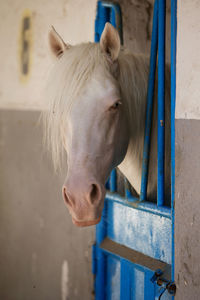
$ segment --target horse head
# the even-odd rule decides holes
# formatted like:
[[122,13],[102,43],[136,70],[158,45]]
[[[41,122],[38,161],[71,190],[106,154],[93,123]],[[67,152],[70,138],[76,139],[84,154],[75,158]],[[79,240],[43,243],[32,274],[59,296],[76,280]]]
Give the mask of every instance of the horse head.
[[119,70],[118,65],[118,58],[120,51],[120,39],[118,33],[112,25],[107,23],[102,34],[99,44],[90,43],[73,46],[66,44],[53,28],[49,35],[50,45],[52,52],[56,58],[52,85],[58,85],[51,88],[55,91],[50,105],[50,109],[48,113],[48,125],[50,138],[53,149],[54,156],[59,156],[60,142],[67,153],[67,176],[62,191],[63,197],[66,204],[72,217],[73,223],[79,226],[85,226],[97,224],[100,220],[104,202],[105,192],[105,183],[112,169],[121,163],[126,154],[129,141],[129,136],[128,123],[126,113],[126,105],[123,101],[117,78]]

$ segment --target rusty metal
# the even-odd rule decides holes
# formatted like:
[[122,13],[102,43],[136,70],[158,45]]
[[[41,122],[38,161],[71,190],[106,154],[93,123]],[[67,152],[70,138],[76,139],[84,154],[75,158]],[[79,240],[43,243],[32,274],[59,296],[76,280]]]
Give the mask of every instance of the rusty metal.
[[176,294],[176,284],[174,283],[169,283],[166,288],[167,288],[167,289],[169,293],[169,294],[174,295]]
[[176,287],[175,283],[168,280],[164,278],[164,274],[162,270],[159,269],[155,271],[154,275],[151,280],[156,286],[156,299],[161,299],[162,295],[166,292],[166,289],[170,295],[174,296],[176,292]]

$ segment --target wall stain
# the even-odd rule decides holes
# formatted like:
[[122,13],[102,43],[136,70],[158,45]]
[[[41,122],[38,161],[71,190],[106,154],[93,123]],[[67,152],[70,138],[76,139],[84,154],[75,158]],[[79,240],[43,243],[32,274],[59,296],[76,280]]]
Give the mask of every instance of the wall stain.
[[149,40],[151,39],[150,27],[151,19],[152,5],[151,3],[147,1],[146,6],[147,19],[146,28],[146,39]]

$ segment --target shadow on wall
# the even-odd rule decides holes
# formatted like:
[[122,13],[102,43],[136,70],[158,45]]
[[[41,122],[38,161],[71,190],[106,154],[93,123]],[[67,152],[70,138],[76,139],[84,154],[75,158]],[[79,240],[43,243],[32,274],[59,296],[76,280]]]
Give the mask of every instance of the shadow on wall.
[[0,263],[1,267],[0,278],[0,299],[13,299],[17,300],[28,299],[64,299],[91,299],[93,286],[91,268],[91,247],[94,236],[94,228],[79,229],[74,226],[62,199],[61,189],[64,176],[56,176],[51,165],[51,161],[47,159],[42,147],[42,129],[38,124],[39,112],[5,111],[1,110],[0,115],[0,200],[1,205],[0,216]]

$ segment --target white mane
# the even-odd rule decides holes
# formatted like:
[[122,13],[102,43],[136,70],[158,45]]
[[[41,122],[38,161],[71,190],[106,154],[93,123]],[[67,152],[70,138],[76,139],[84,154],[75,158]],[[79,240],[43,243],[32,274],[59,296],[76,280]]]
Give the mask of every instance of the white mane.
[[[127,105],[128,110],[127,111],[130,126],[131,134],[131,144],[129,150],[131,149],[132,155],[141,153],[142,148],[143,150],[144,134],[145,119],[146,109],[146,100],[148,79],[149,65],[149,58],[143,55],[139,54],[134,54],[129,52],[126,50],[120,52],[119,59],[119,75],[118,80],[121,89],[122,97]],[[142,157],[139,158],[142,159]]]
[[104,65],[106,70],[106,63],[105,59],[101,53],[98,44],[88,43],[74,46],[66,51],[64,53],[57,61],[52,70],[47,85],[47,90],[48,110],[44,112],[45,140],[49,149],[51,149],[52,157],[55,169],[60,169],[64,152],[63,141],[64,141],[63,136],[67,129],[67,116],[74,101],[78,101],[78,97],[91,77],[96,68],[100,64]]
[[[50,147],[55,168],[58,169],[62,164],[62,160],[64,152],[63,142],[67,127],[67,117],[70,112],[70,109],[74,101],[79,101],[79,96],[83,91],[84,88],[91,78],[99,65],[103,66],[105,73],[109,72],[112,73],[112,69],[100,48],[99,44],[91,43],[76,45],[65,51],[63,55],[59,58],[52,71],[47,86],[48,111],[44,113],[44,121],[46,129],[46,141],[49,149]],[[127,112],[127,116],[129,120],[132,133],[131,136],[134,136],[134,140],[132,140],[132,148],[131,152],[140,153],[143,146],[143,141],[146,95],[148,75],[148,59],[141,55],[135,55],[122,49],[118,59],[119,66],[115,75],[120,87],[122,98],[126,104]]]

